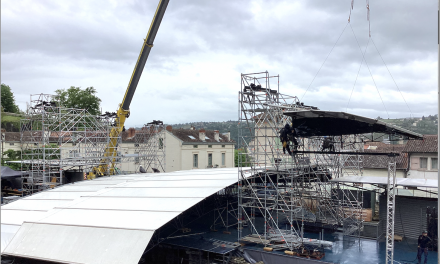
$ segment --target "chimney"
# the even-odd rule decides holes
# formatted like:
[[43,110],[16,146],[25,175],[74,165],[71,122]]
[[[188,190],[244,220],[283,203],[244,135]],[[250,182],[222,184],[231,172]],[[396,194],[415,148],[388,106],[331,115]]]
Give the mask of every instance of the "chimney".
[[128,131],[128,138],[133,138],[135,135],[135,128],[129,128]]
[[170,125],[169,124],[166,128],[167,131],[171,132],[172,130],[172,126]]
[[228,141],[232,140],[230,138],[230,130],[229,132],[223,133],[221,134],[227,138],[227,142]]
[[219,131],[218,130],[214,130],[214,140],[218,142],[219,140]]
[[191,125],[190,130],[195,130],[195,127]]
[[206,133],[205,128],[204,130],[203,128],[199,130],[199,139],[204,142],[205,140],[205,131]]

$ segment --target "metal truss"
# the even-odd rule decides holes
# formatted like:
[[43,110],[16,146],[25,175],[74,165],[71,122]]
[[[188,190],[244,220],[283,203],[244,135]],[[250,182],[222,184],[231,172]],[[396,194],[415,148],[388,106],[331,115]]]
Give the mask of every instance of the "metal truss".
[[386,214],[387,212],[386,233],[386,264],[392,264],[394,259],[394,221],[395,203],[396,181],[396,164],[395,157],[392,157],[388,165],[388,169],[387,192],[387,203],[386,207],[387,209]]
[[[279,132],[287,123],[291,123],[290,117],[283,115],[284,111],[307,110],[313,107],[302,104],[297,97],[279,93],[279,76],[270,76],[268,72],[241,75],[241,90],[239,94],[239,140],[238,144],[240,149],[238,163],[239,170],[238,197],[238,240],[244,239],[242,229],[246,227],[250,228],[252,236],[261,244],[268,245],[273,242],[284,243],[285,248],[293,249],[300,247],[303,243],[304,224],[311,223],[318,224],[322,226],[343,227],[344,235],[359,235],[363,225],[363,212],[362,208],[363,192],[355,189],[359,186],[348,186],[328,181],[332,178],[362,175],[362,157],[353,153],[363,151],[363,143],[357,135],[329,137],[296,138],[297,144],[291,141],[289,143],[292,156],[284,150],[279,138]],[[330,142],[333,149],[324,149],[324,142]],[[255,219],[259,216],[264,217],[263,226]],[[271,88],[270,81],[277,83],[276,89]],[[347,152],[348,154],[334,154],[333,152]]]
[[166,172],[165,155],[165,149],[166,147],[164,137],[165,139],[165,131],[164,126],[161,122],[160,124],[146,124],[140,131],[136,131],[135,138],[134,136],[135,144],[135,151],[136,155],[135,159],[136,167],[137,165],[136,171],[139,171],[140,164],[148,172]]
[[21,159],[22,171],[28,172],[22,176],[22,181],[24,194],[29,194],[66,183],[65,170],[78,170],[85,173],[90,172],[93,168],[104,162],[110,165],[112,162],[116,168],[120,160],[104,156],[109,139],[109,132],[114,122],[114,118],[94,116],[88,113],[87,110],[61,107],[55,96],[46,94],[31,95],[25,119],[21,120],[20,139],[22,152]]

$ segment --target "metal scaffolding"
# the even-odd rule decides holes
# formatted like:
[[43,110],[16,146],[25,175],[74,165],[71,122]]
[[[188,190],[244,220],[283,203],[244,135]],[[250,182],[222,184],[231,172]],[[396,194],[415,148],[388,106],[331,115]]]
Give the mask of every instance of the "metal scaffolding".
[[[362,176],[362,156],[355,153],[363,151],[363,144],[358,135],[326,137],[312,137],[306,138],[296,137],[290,147],[292,155],[288,153],[289,146],[283,146],[279,138],[279,132],[287,123],[291,124],[291,117],[284,115],[284,111],[292,111],[316,109],[315,107],[307,106],[300,102],[297,97],[281,94],[279,90],[279,76],[270,76],[268,72],[241,74],[241,90],[239,94],[239,154],[238,215],[239,233],[237,238],[241,241],[252,240],[270,247],[296,249],[304,246],[304,224],[310,224],[321,227],[343,228],[344,235],[359,236],[363,226],[363,193],[356,185],[345,185],[329,181],[330,179],[346,176]],[[247,227],[251,230],[251,235],[244,237],[241,230]],[[276,84],[275,89],[271,88],[271,82]],[[331,146],[331,150],[324,146]],[[260,222],[257,218],[264,219]]]
[[29,194],[66,183],[65,170],[74,170],[84,173],[90,172],[92,168],[104,163],[108,164],[107,168],[118,168],[119,158],[106,157],[105,151],[109,141],[109,132],[115,120],[110,117],[97,117],[90,114],[84,109],[78,109],[61,107],[55,96],[46,94],[30,95],[30,103],[27,109],[26,119],[21,120],[20,139],[22,152],[21,159],[22,171],[27,171],[22,177],[23,190],[24,194]]
[[395,197],[397,185],[396,184],[396,163],[395,158],[391,158],[391,159],[388,165],[387,198],[386,212],[387,216],[386,229],[386,264],[393,263],[394,259],[394,223],[395,201]]
[[139,167],[141,166],[148,172],[166,172],[165,155],[165,131],[164,127],[163,122],[159,121],[154,121],[145,125],[144,125],[140,131],[136,131],[135,138],[135,148],[136,158],[135,156],[136,171],[139,171]]

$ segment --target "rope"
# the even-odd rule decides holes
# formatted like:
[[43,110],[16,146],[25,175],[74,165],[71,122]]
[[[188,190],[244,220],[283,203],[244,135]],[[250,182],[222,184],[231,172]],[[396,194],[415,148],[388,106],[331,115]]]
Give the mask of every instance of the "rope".
[[[389,114],[387,110],[384,102],[381,95],[379,90],[377,86],[373,76],[366,60],[364,54],[361,55],[363,55],[363,60],[365,60],[365,63],[369,71],[372,78],[374,84],[381,100],[383,104],[385,110],[389,119]],[[351,28],[354,35],[359,48],[362,54],[362,52],[360,45],[353,29],[350,23],[350,28]]]
[[309,89],[317,76],[319,73],[321,69],[332,52],[334,48],[338,42],[348,25],[350,23],[347,23],[337,40],[333,46],[331,50],[322,64],[318,71],[309,85],[305,92],[302,96],[300,100],[301,102],[302,100]]
[[[346,110],[348,112],[349,103],[350,103],[353,92],[359,75],[360,70],[362,66],[364,59],[362,59],[357,75],[351,92],[347,105]],[[364,53],[363,54],[363,58],[366,53],[370,40],[370,38],[366,46]]]
[[388,71],[396,86],[399,91],[399,92],[401,95],[410,112],[412,116],[414,116],[409,106],[402,93],[395,80],[386,64],[377,47],[375,44],[373,39],[371,37],[371,40],[373,43],[379,55]]

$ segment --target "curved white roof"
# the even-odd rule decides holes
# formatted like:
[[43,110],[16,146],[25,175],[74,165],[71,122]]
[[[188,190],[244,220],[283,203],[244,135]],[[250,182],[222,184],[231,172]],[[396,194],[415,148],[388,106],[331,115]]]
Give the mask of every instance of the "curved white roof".
[[29,196],[1,207],[2,242],[1,240],[1,254],[69,263],[137,263],[155,230],[207,197],[237,182],[239,171],[235,168],[194,170],[158,174],[136,174],[99,178],[92,181],[84,181],[62,186],[58,188]]

